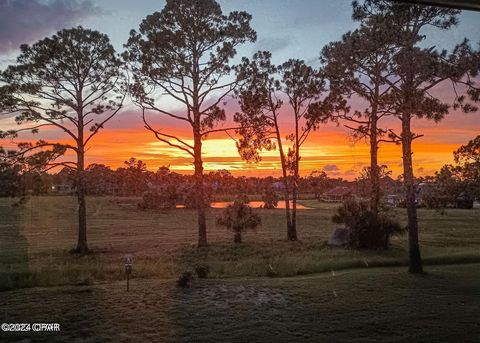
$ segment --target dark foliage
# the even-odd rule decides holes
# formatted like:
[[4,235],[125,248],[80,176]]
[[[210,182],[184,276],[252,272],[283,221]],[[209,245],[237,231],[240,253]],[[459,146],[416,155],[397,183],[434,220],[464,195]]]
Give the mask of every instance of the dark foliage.
[[193,280],[193,276],[191,272],[185,271],[179,277],[176,282],[177,287],[184,288],[189,288],[191,285]]
[[268,209],[273,209],[277,207],[278,205],[279,197],[277,193],[270,187],[267,187],[264,191],[262,198],[263,203],[263,208]]
[[176,204],[177,195],[174,189],[170,189],[166,188],[165,190],[161,191],[147,191],[143,193],[141,202],[138,204],[138,208],[143,210],[148,209],[171,209],[175,208]]
[[21,175],[20,176],[21,168],[14,164],[8,163],[8,161],[4,161],[0,160],[0,196],[8,196],[12,197],[16,195],[20,191]]
[[216,218],[217,225],[224,226],[234,231],[234,243],[242,243],[242,233],[248,230],[254,229],[261,224],[261,218],[257,214],[253,212],[252,208],[247,205],[242,199],[234,201],[232,205],[227,206],[223,212],[222,216]]
[[210,271],[208,264],[203,263],[199,263],[194,266],[195,273],[197,274],[198,278],[207,278]]
[[332,217],[332,221],[339,224],[345,224],[346,228],[350,231],[349,246],[354,249],[384,249],[388,248],[391,236],[395,234],[405,233],[405,229],[401,228],[400,224],[384,213],[379,213],[377,220],[374,214],[369,208],[369,204],[363,202],[359,202],[353,199],[350,199],[343,203],[341,207],[337,209],[337,213]]

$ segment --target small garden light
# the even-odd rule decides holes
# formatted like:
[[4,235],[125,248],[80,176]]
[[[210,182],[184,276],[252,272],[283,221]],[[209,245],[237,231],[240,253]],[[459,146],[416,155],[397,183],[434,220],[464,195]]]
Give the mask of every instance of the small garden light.
[[132,270],[133,260],[133,256],[129,254],[128,254],[124,256],[125,271],[127,282],[127,291],[129,291],[129,281]]

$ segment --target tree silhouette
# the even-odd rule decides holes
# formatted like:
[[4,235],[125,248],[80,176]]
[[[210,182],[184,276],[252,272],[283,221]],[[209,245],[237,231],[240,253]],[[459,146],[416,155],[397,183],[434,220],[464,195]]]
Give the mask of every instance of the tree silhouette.
[[355,31],[344,34],[341,41],[333,42],[324,47],[321,54],[321,61],[325,66],[325,72],[330,84],[330,90],[347,100],[361,98],[367,107],[362,110],[356,110],[352,113],[346,113],[339,117],[346,122],[345,126],[351,130],[354,140],[365,139],[369,141],[370,151],[370,170],[369,174],[370,192],[370,210],[377,219],[380,199],[380,168],[378,162],[378,151],[381,142],[393,142],[385,136],[389,131],[380,127],[380,122],[383,117],[389,114],[387,100],[391,87],[384,79],[391,77],[391,72],[388,67],[394,52],[394,43],[390,31],[384,27],[389,24],[384,21],[372,21],[367,25],[363,25]]
[[21,173],[22,169],[20,165],[15,163],[11,163],[10,159],[0,158],[0,196],[8,196],[12,197],[18,194],[20,190],[21,184]]
[[401,133],[390,132],[390,136],[402,144],[403,174],[405,190],[408,220],[410,265],[408,270],[412,273],[419,273],[423,271],[418,238],[418,226],[412,156],[412,142],[423,135],[412,132],[412,118],[419,118],[440,121],[448,114],[451,107],[461,106],[464,111],[472,111],[476,108],[465,103],[463,98],[456,93],[456,87],[451,90],[456,96],[453,104],[448,103],[446,99],[441,99],[432,92],[437,86],[448,80],[454,85],[460,82],[466,74],[472,70],[470,49],[466,41],[458,45],[453,52],[449,54],[445,51],[438,52],[434,46],[427,46],[426,37],[423,30],[427,27],[442,30],[447,30],[457,24],[459,11],[450,9],[390,2],[385,0],[366,0],[363,4],[353,3],[354,9],[354,19],[359,20],[366,25],[376,25],[380,20],[385,23],[384,28],[389,30],[391,37],[395,37],[396,50],[389,66],[392,77],[383,79],[391,88],[389,111],[401,120]]
[[121,181],[123,185],[124,190],[127,194],[140,195],[147,190],[147,180],[149,172],[148,172],[146,163],[131,156],[130,160],[124,161],[124,167],[117,170],[120,176]]
[[116,186],[115,173],[110,167],[103,164],[90,164],[85,171],[85,180],[86,190],[88,195],[99,195],[114,194],[117,188]]
[[308,175],[309,176],[305,179],[307,187],[311,192],[313,189],[315,199],[319,199],[320,198],[320,194],[326,191],[330,188],[329,185],[329,180],[328,176],[325,171],[321,171],[315,170]]
[[464,145],[454,152],[454,156],[456,164],[454,171],[458,174],[464,185],[465,192],[474,197],[480,198],[480,135],[479,135]]
[[[207,245],[207,234],[204,199],[204,182],[202,152],[202,142],[209,134],[228,129],[216,127],[227,118],[225,112],[220,106],[240,81],[229,76],[231,70],[230,61],[236,54],[236,47],[244,43],[256,41],[256,33],[250,26],[251,16],[245,12],[232,12],[225,16],[215,0],[168,0],[164,9],[146,17],[140,25],[139,32],[132,31],[126,47],[125,57],[128,61],[135,81],[131,89],[135,102],[142,108],[145,128],[154,134],[157,139],[190,155],[194,159],[195,191],[199,231],[198,246]],[[163,118],[177,120],[191,127],[193,143],[158,128],[147,117],[147,112],[154,113]],[[159,98],[163,101],[165,97],[170,98],[170,102],[180,106],[181,111],[172,111],[165,101],[159,106]]]
[[[96,31],[78,27],[60,31],[51,37],[43,39],[32,45],[21,45],[21,53],[17,59],[17,64],[9,66],[1,75],[1,81],[5,83],[1,92],[3,96],[0,103],[2,111],[16,115],[14,120],[20,125],[18,129],[0,133],[4,137],[16,137],[23,132],[37,133],[41,129],[49,127],[67,135],[71,143],[54,143],[41,140],[35,143],[19,143],[16,151],[8,156],[38,167],[44,171],[61,166],[76,170],[76,189],[78,201],[78,220],[79,224],[78,241],[75,251],[79,253],[88,252],[84,173],[85,169],[85,154],[93,139],[110,119],[117,114],[121,107],[125,94],[120,88],[122,62],[117,57],[114,49],[106,35]],[[77,158],[73,161],[67,160],[57,161],[67,152],[72,152]]]
[[257,228],[261,223],[261,219],[259,215],[253,212],[252,208],[243,200],[239,199],[234,201],[233,204],[228,205],[223,211],[222,215],[216,218],[216,223],[217,225],[226,227],[234,232],[234,243],[242,243],[242,234],[248,230],[253,230]]
[[[264,149],[271,150],[278,147],[283,178],[287,228],[287,238],[293,241],[297,240],[296,219],[296,211],[299,177],[300,153],[301,147],[318,124],[327,120],[332,110],[329,100],[318,100],[324,89],[324,80],[321,74],[300,60],[290,60],[279,66],[272,64],[270,52],[262,51],[255,53],[252,60],[245,58],[237,68],[238,77],[245,80],[237,94],[241,111],[235,115],[235,121],[240,124],[241,128],[238,132],[241,137],[237,145],[240,154],[246,161],[257,161],[261,160],[260,151]],[[279,119],[284,100],[289,104],[294,124],[293,132],[286,136],[286,141],[292,144],[286,151]],[[290,199],[293,205],[290,209]]]

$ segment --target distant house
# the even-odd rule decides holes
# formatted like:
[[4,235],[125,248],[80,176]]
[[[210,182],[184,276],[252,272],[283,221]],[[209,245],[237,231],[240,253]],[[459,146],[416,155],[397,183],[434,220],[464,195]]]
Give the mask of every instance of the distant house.
[[55,174],[53,176],[52,184],[50,192],[61,195],[67,195],[75,193],[76,189],[74,182],[74,171],[66,167]]
[[421,182],[415,186],[416,198],[416,202],[417,206],[425,206],[426,200],[434,194],[435,190],[435,186],[433,183],[429,182]]
[[73,194],[76,190],[75,186],[72,184],[65,183],[61,184],[56,184],[51,187],[51,191],[52,193],[61,194]]
[[395,206],[396,207],[400,205],[403,202],[404,198],[402,195],[396,194],[389,194],[384,197],[385,203],[391,206]]
[[342,202],[348,199],[349,198],[353,197],[353,192],[350,188],[343,186],[339,186],[327,191],[320,196],[320,201],[329,202]]
[[[416,187],[416,202],[417,206],[422,207],[429,205],[428,200],[436,196],[436,185],[433,183],[421,182]],[[443,205],[447,207],[463,209],[472,209],[474,202],[474,197],[469,194],[465,192],[461,192],[459,195],[451,194],[451,198]]]

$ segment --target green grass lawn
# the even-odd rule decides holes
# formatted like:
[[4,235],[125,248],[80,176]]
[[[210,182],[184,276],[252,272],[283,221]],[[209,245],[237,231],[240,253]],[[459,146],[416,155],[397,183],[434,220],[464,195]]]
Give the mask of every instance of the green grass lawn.
[[[58,322],[61,326],[61,333],[0,333],[0,342],[140,342],[298,342],[480,342],[480,210],[447,210],[445,214],[431,210],[419,209],[420,239],[428,274],[419,276],[409,275],[403,266],[407,263],[406,236],[394,237],[391,250],[383,251],[355,251],[326,247],[325,241],[335,227],[330,218],[337,205],[306,200],[301,203],[314,209],[299,211],[299,242],[292,243],[285,240],[284,212],[280,210],[259,210],[263,223],[262,227],[245,235],[243,245],[233,245],[231,232],[213,225],[221,209],[208,210],[210,246],[203,249],[196,249],[196,211],[182,209],[163,211],[141,211],[136,208],[137,198],[88,198],[89,243],[95,253],[82,257],[69,254],[76,241],[76,203],[74,197],[34,197],[23,207],[12,207],[13,199],[0,199],[0,290],[0,322],[13,323]],[[209,279],[195,279],[191,288],[182,289],[175,287],[175,279],[184,270],[193,270],[197,264],[209,265]],[[122,257],[126,252],[135,256],[130,293],[125,291]],[[405,224],[404,209],[394,209],[390,214]]]
[[117,282],[75,287],[70,286],[20,289],[0,293],[0,322],[59,322],[61,327],[61,333],[0,333],[0,341],[31,342],[303,342],[430,342],[435,343],[450,342],[480,342],[480,264],[429,266],[428,274],[420,276],[408,275],[403,267],[359,269],[288,278],[257,278],[196,280],[190,289],[176,289],[173,280],[149,279],[132,279],[130,292],[125,292],[125,282]]
[[[127,253],[134,254],[133,278],[176,278],[183,270],[191,270],[197,264],[208,264],[211,278],[271,276],[292,276],[357,267],[405,265],[407,261],[406,236],[394,237],[391,250],[385,251],[355,251],[326,247],[325,241],[336,226],[329,220],[337,204],[321,204],[314,200],[304,200],[302,204],[314,209],[299,211],[298,226],[299,242],[293,243],[287,242],[283,210],[258,210],[262,218],[262,227],[245,235],[243,244],[237,247],[232,243],[233,235],[224,228],[215,226],[214,221],[221,209],[209,209],[208,214],[208,237],[210,245],[207,249],[197,249],[196,213],[192,210],[182,209],[158,211],[139,211],[136,206],[139,199],[132,198],[88,197],[88,240],[94,254],[82,257],[72,256],[68,252],[76,244],[76,202],[73,196],[32,197],[25,207],[12,207],[13,199],[0,199],[0,289],[9,289],[18,287],[87,284],[120,280],[124,278],[122,256]],[[420,238],[424,259],[427,264],[459,263],[480,261],[480,212],[478,208],[473,210],[447,210],[445,214],[433,210],[419,209]],[[391,215],[405,223],[405,209],[393,209]]]

